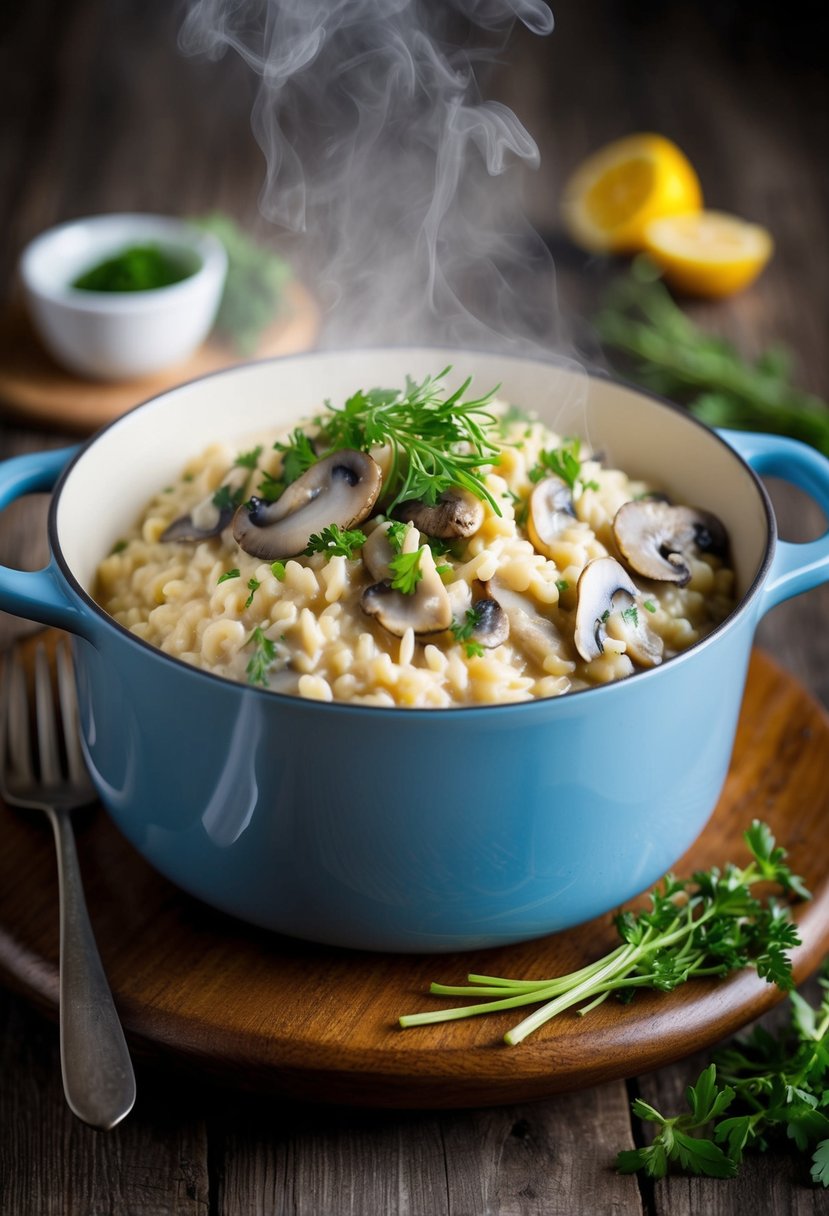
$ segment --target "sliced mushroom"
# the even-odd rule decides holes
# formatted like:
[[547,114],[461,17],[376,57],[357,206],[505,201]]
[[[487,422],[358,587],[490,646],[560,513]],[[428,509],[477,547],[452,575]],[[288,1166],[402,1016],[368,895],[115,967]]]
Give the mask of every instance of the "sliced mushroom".
[[619,551],[631,569],[648,578],[686,585],[691,577],[690,558],[695,550],[725,557],[728,550],[728,534],[722,522],[713,514],[696,508],[677,506],[654,500],[640,500],[626,503],[617,512],[613,522],[613,531]]
[[408,628],[412,628],[416,635],[425,635],[445,631],[452,622],[452,611],[449,597],[435,566],[434,558],[428,545],[420,548],[420,568],[422,576],[411,595],[394,588],[386,581],[373,584],[364,591],[361,600],[361,607],[366,614],[374,617],[391,634],[402,637]]
[[510,639],[518,644],[527,657],[541,665],[550,653],[556,650],[560,642],[560,635],[554,623],[534,610],[525,598],[511,589],[491,582],[492,593],[497,599],[507,616],[510,628]]
[[487,649],[494,648],[505,642],[509,636],[510,630],[509,617],[500,603],[490,593],[488,583],[476,580],[472,584],[472,606],[477,618],[469,640]]
[[547,556],[551,556],[549,547],[575,518],[575,514],[571,489],[563,479],[553,475],[539,482],[530,495],[527,519],[527,527],[530,538],[536,550]]
[[633,660],[644,666],[655,666],[662,662],[663,641],[652,631],[635,605],[637,588],[621,564],[611,557],[599,557],[588,563],[583,570],[578,581],[578,601],[575,624],[574,643],[579,655],[588,662],[598,658],[604,651],[604,639],[609,618],[617,609],[617,600],[620,596],[627,602],[627,608],[621,611],[630,613],[622,630],[628,653]]
[[161,542],[178,541],[200,541],[220,534],[231,521],[251,471],[247,467],[233,466],[224,477],[219,488],[212,492],[192,508],[190,512],[174,520],[162,534],[160,538]]
[[382,479],[378,465],[368,453],[348,449],[333,454],[317,462],[290,485],[276,502],[267,502],[255,497],[237,510],[233,520],[233,537],[244,551],[264,561],[294,556],[304,551],[312,535],[333,524],[345,530],[361,522],[369,515],[380,491]]
[[484,519],[484,508],[481,500],[470,492],[457,487],[452,487],[441,494],[434,505],[429,505],[419,500],[408,500],[400,503],[393,513],[397,519],[412,523],[423,533],[432,537],[447,539],[472,536],[481,526]]
[[420,536],[416,527],[410,526],[407,530],[399,550],[394,549],[388,538],[388,533],[391,525],[389,520],[374,528],[362,548],[362,560],[369,573],[375,580],[382,581],[391,578],[390,563],[398,552],[406,554],[415,552],[420,544]]

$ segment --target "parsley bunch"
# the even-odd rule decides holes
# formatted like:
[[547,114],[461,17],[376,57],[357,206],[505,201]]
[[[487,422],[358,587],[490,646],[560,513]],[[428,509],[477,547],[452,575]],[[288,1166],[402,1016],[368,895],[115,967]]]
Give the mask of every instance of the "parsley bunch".
[[784,1133],[802,1152],[812,1148],[812,1180],[829,1188],[829,979],[820,980],[824,995],[815,1009],[795,992],[790,993],[791,1020],[777,1036],[758,1026],[748,1036],[717,1052],[713,1061],[686,1092],[690,1112],[668,1118],[640,1099],[633,1102],[632,1113],[658,1127],[653,1142],[646,1147],[618,1153],[617,1166],[624,1174],[642,1170],[655,1179],[664,1177],[672,1164],[709,1177],[734,1177],[746,1148],[766,1149],[771,1138]]
[[517,980],[469,974],[469,986],[431,985],[430,993],[450,996],[484,996],[494,998],[481,1003],[400,1017],[400,1026],[409,1027],[543,1003],[541,1007],[504,1035],[506,1043],[515,1045],[552,1018],[574,1006],[584,1016],[613,994],[628,1002],[640,987],[669,992],[693,977],[720,976],[751,965],[762,977],[788,991],[792,985],[789,949],[799,944],[799,936],[786,907],[752,894],[756,884],[773,883],[790,895],[808,899],[809,893],[785,863],[786,851],[778,846],[768,827],[757,820],[743,835],[753,859],[743,868],[730,863],[721,871],[715,867],[682,880],[670,874],[650,893],[650,906],[636,912],[622,912],[614,919],[622,944],[600,960],[564,977],[538,980]]
[[[568,485],[571,491],[575,491],[577,481],[581,480],[582,461],[580,455],[580,438],[571,438],[565,440],[560,447],[553,449],[544,449],[540,451],[538,461],[528,473],[530,482],[537,483],[552,474],[558,477]],[[597,482],[590,480],[582,483],[584,489],[599,489]]]
[[442,383],[450,367],[417,383],[407,376],[404,390],[378,388],[354,393],[341,408],[330,407],[313,421],[320,429],[317,443],[323,447],[322,456],[344,449],[364,450],[388,444],[392,453],[391,467],[384,481],[385,510],[387,515],[403,500],[416,499],[433,506],[442,492],[454,486],[463,487],[487,502],[499,516],[499,506],[483,482],[481,468],[498,463],[499,449],[486,433],[497,425],[495,417],[486,409],[496,390],[471,400],[463,400],[471,382],[468,378],[456,391],[446,396]]

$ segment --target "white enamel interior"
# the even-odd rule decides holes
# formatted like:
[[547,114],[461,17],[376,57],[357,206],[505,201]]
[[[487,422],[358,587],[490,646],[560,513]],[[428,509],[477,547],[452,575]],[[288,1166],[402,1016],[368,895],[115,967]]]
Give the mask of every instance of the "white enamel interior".
[[728,447],[682,413],[636,391],[565,366],[474,352],[424,349],[387,349],[320,353],[243,366],[177,388],[124,416],[98,436],[79,458],[63,488],[57,508],[57,531],[63,554],[78,582],[89,592],[99,561],[138,517],[149,498],[179,475],[186,461],[215,440],[240,441],[261,429],[280,428],[319,411],[327,399],[339,405],[357,388],[402,386],[406,374],[418,379],[452,364],[451,383],[473,376],[471,391],[478,395],[500,383],[500,398],[535,412],[562,435],[583,435],[608,465],[653,482],[678,502],[710,509],[725,522],[731,538],[740,597],[749,589],[763,560],[768,541],[768,525],[763,499],[751,474]]

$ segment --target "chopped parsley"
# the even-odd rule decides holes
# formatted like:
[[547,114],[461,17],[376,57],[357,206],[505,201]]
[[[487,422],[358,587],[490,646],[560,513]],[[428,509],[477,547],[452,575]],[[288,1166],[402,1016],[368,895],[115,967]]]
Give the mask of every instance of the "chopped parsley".
[[241,467],[253,470],[257,467],[258,461],[263,449],[261,445],[257,445],[253,450],[238,455],[234,463],[235,467]]
[[568,590],[570,585],[568,581],[562,578],[563,579],[556,580],[556,587],[560,594],[562,594]]
[[300,428],[296,428],[291,432],[288,443],[275,442],[274,449],[283,454],[282,479],[286,485],[293,483],[319,459],[308,435]]
[[275,501],[281,497],[287,487],[286,481],[282,478],[278,478],[263,470],[261,472],[262,480],[257,489],[257,494],[263,499],[270,502]]
[[278,560],[271,563],[271,572],[278,581],[284,581],[285,577],[285,566],[284,562]]
[[390,520],[386,532],[389,543],[394,552],[399,554],[402,550],[402,546],[410,525],[402,521]]
[[240,570],[236,567],[221,574],[217,580],[217,584],[220,584],[226,581],[240,577]]
[[481,615],[480,609],[474,605],[466,611],[464,621],[453,620],[449,628],[457,642],[467,641],[472,635],[480,622]]
[[655,613],[657,610],[657,606],[650,600],[645,600],[643,603],[643,607],[650,613]]
[[219,511],[230,510],[234,510],[240,505],[244,498],[244,488],[242,487],[233,490],[226,484],[222,484],[212,496],[212,503]]
[[412,553],[399,553],[390,561],[389,568],[392,575],[391,587],[405,594],[414,594],[418,583],[422,579],[423,573],[420,567],[420,560],[423,549],[421,548]]
[[252,644],[255,648],[246,668],[249,684],[267,687],[268,683],[268,671],[277,658],[276,643],[266,635],[262,627],[257,626],[247,640],[246,645]]
[[634,628],[638,628],[638,611],[636,605],[631,605],[623,610],[621,615],[623,619],[631,624]]
[[115,542],[111,550],[111,555],[115,555],[121,553],[128,547],[128,543],[125,539],[120,539]]
[[260,581],[253,577],[248,580],[247,586],[250,592],[246,600],[244,607],[246,609],[250,607],[253,601],[256,592],[261,585]]
[[324,553],[328,559],[336,555],[344,556],[349,559],[354,558],[354,551],[360,548],[365,544],[367,537],[361,530],[357,529],[342,531],[337,524],[333,523],[318,534],[311,535],[307,546],[303,553],[308,556],[318,552]]
[[[553,449],[543,449],[539,454],[539,461],[529,472],[528,476],[533,483],[537,483],[551,474],[557,476],[568,485],[571,491],[575,490],[576,482],[581,480],[582,462],[580,458],[581,441],[577,438],[565,439],[560,447]],[[582,482],[582,489],[599,489],[598,483],[591,480]]]

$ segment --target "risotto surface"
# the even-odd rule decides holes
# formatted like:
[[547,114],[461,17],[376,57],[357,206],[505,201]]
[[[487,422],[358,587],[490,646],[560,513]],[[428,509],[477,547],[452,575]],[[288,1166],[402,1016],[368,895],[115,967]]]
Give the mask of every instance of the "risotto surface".
[[[367,610],[367,589],[378,584],[357,546],[350,553],[329,550],[266,561],[241,549],[229,524],[217,535],[194,540],[161,539],[176,519],[205,515],[205,504],[219,503],[229,480],[240,498],[285,480],[287,434],[254,436],[235,448],[216,444],[188,464],[177,483],[159,490],[134,528],[99,565],[95,594],[100,606],[134,634],[172,656],[224,677],[311,699],[381,706],[439,707],[512,702],[553,696],[620,679],[676,655],[710,632],[733,608],[733,576],[725,554],[694,545],[686,559],[689,576],[684,584],[647,578],[627,564],[612,527],[620,507],[631,502],[659,502],[661,488],[631,480],[518,410],[493,403],[491,436],[499,445],[500,459],[479,471],[493,502],[481,502],[482,520],[471,536],[431,541],[412,524],[397,525],[397,553],[420,554],[420,573],[443,582],[452,624],[430,633],[408,625],[393,633]],[[587,649],[577,646],[579,602],[586,594],[585,569],[598,558],[619,560],[636,593],[617,591],[591,616]],[[377,528],[387,528],[382,491],[372,514],[358,525],[367,545]],[[569,491],[543,527],[533,513],[564,484]],[[502,621],[500,632],[483,636],[484,600]],[[371,451],[385,476],[390,453],[382,448]],[[563,484],[550,468],[567,473]]]

